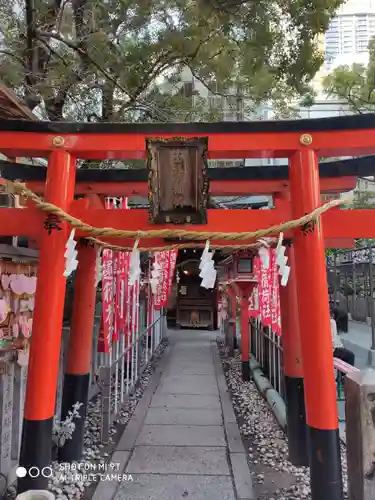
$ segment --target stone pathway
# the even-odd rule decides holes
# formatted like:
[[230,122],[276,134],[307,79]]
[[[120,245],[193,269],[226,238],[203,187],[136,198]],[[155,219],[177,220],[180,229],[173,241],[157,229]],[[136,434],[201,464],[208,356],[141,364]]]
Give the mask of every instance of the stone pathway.
[[[181,330],[169,332],[171,351],[163,366],[160,380],[153,395],[145,408],[141,407],[129,424],[117,449],[117,458],[124,460],[124,473],[132,475],[132,481],[122,482],[114,490],[116,500],[177,500],[182,498],[196,500],[218,499],[223,500],[253,500],[252,484],[246,455],[236,421],[216,345],[216,332]],[[112,498],[107,491],[96,492],[103,498]]]

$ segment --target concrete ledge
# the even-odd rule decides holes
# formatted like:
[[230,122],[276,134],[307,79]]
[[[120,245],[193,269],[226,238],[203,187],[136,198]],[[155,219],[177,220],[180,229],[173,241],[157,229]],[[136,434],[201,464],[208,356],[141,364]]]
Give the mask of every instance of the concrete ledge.
[[253,355],[251,355],[251,357],[249,361],[249,363],[251,371],[258,370],[256,369],[261,369],[261,367],[258,361],[257,361]]
[[282,429],[286,432],[287,428],[286,413],[286,406],[284,400],[276,390],[272,388],[272,389],[268,390],[266,395],[266,399],[274,414],[278,422]]
[[285,403],[283,399],[280,395],[272,386],[269,380],[265,376],[262,371],[259,364],[256,360],[252,354],[250,360],[250,365],[254,381],[259,391],[265,399],[269,405],[277,421],[284,432],[286,432],[287,426],[286,411],[286,407]]
[[212,343],[211,345],[214,363],[214,366],[217,379],[220,400],[222,409],[224,424],[231,423],[237,423],[230,395],[223,370],[216,343]]
[[[250,366],[254,381],[259,391],[263,396],[265,398],[282,430],[287,434],[286,405],[284,400],[276,390],[272,386],[267,378],[262,371],[260,365],[253,355],[251,355]],[[340,435],[340,439],[346,446],[346,438],[345,431],[341,428],[339,423]],[[239,498],[239,500],[248,500]]]
[[226,436],[228,444],[229,452],[232,453],[245,453],[245,451],[238,425],[237,423],[227,423],[223,426],[225,427]]
[[211,345],[217,379],[218,383],[219,393],[222,409],[225,431],[229,452],[229,461],[232,472],[235,489],[239,500],[255,500],[252,480],[245,450],[242,439],[236,419],[221,362],[217,347],[217,343],[212,343]]
[[247,460],[246,454],[242,453],[230,453],[230,458],[236,491],[239,499],[255,500],[252,480]]
[[[121,483],[116,481],[111,482],[105,481],[101,481],[98,485],[91,500],[102,500],[104,499],[109,500],[113,498],[116,494],[118,488]],[[115,464],[119,467],[112,471],[112,473],[118,475],[122,475],[129,460],[130,452],[126,451],[115,451],[111,458],[111,463]]]

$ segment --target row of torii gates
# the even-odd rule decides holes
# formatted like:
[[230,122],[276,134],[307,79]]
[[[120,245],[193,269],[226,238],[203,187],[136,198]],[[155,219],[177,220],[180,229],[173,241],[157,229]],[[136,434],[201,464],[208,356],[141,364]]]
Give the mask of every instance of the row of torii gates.
[[[27,157],[48,158],[48,168],[24,167],[15,164],[1,165],[3,177],[26,182],[28,188],[69,214],[97,228],[109,227],[133,232],[177,228],[170,223],[149,223],[147,210],[136,209],[129,211],[103,209],[102,196],[130,196],[150,194],[144,171],[123,171],[76,170],[77,159],[142,159],[147,157],[147,143],[150,139],[188,141],[205,138],[208,159],[269,158],[289,158],[289,172],[286,178],[279,174],[284,168],[236,169],[236,178],[231,177],[231,169],[211,170],[210,195],[239,195],[270,194],[274,195],[275,209],[242,211],[244,210],[208,209],[205,224],[191,225],[189,217],[184,220],[183,229],[193,232],[213,233],[218,232],[250,232],[304,216],[321,205],[321,192],[337,193],[353,189],[361,172],[350,172],[339,161],[334,169],[328,164],[318,165],[318,157],[357,156],[375,154],[375,115],[309,120],[241,123],[113,124],[29,122],[13,120],[0,122],[0,151],[9,158]],[[317,219],[312,231],[306,233],[297,228],[284,234],[290,246],[293,277],[283,291],[282,306],[284,365],[286,379],[288,412],[297,422],[305,412],[307,422],[289,428],[289,444],[292,456],[302,456],[296,448],[307,431],[312,494],[312,500],[343,500],[343,495],[339,436],[324,247],[353,247],[354,238],[375,238],[375,211],[333,208]],[[37,241],[40,252],[20,458],[20,466],[42,468],[50,464],[52,427],[54,414],[66,279],[63,275],[65,246],[71,227],[65,220],[60,220],[60,230],[46,231],[45,226],[46,215],[30,201],[26,209],[4,208],[0,209],[0,233],[4,236],[21,236]],[[65,411],[77,401],[87,401],[95,296],[95,246],[80,244],[78,267],[68,360],[65,378]],[[18,492],[45,488],[47,479],[24,477],[18,484]],[[143,248],[168,247],[172,242],[162,237],[148,237],[143,233],[139,245]],[[103,242],[132,248],[135,238],[103,238]],[[210,246],[228,246],[228,242],[213,239]],[[78,453],[82,452],[82,436],[77,436]],[[235,244],[251,245],[254,241],[242,239]],[[248,362],[247,349],[243,349],[243,363]],[[77,237],[88,237],[86,232],[77,230]]]

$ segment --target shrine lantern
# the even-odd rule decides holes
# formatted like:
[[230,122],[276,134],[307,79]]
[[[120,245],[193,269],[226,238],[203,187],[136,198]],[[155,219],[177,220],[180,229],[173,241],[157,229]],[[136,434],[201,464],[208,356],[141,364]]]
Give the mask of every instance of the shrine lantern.
[[249,252],[239,252],[233,256],[233,261],[231,265],[231,271],[229,279],[229,282],[236,291],[237,296],[242,296],[248,294],[248,289],[250,290],[254,285],[257,281],[253,271],[253,255]]
[[240,252],[234,256],[234,277],[232,277],[236,280],[244,280],[253,279],[253,255],[248,252]]
[[248,311],[249,307],[249,298],[257,282],[257,280],[253,272],[253,258],[251,253],[245,252],[239,252],[233,256],[233,264],[234,274],[230,281],[230,285],[240,301],[240,321],[241,343],[241,352],[242,374],[243,380],[246,381],[250,380],[250,368],[249,364],[250,346],[249,323],[249,315]]

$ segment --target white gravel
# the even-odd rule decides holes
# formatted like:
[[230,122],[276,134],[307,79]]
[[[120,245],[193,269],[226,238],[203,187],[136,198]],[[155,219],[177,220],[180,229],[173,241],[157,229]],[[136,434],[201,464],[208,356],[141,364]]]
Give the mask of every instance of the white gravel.
[[[238,420],[243,423],[239,426],[241,433],[248,445],[249,462],[253,465],[252,472],[255,490],[259,490],[259,499],[266,500],[297,500],[304,499],[311,500],[311,494],[309,482],[309,467],[295,467],[288,461],[288,448],[287,437],[281,429],[267,403],[258,391],[254,382],[242,382],[240,356],[238,352],[234,358],[225,359],[226,349],[222,342],[219,346],[224,371],[226,376],[228,387],[231,391],[233,404]],[[341,444],[341,452],[345,498],[347,498],[347,474],[345,445]],[[287,486],[278,488],[278,477],[288,476]],[[275,480],[272,480],[272,471],[275,472]],[[266,488],[261,486],[267,481]],[[269,492],[265,492],[268,488]]]

